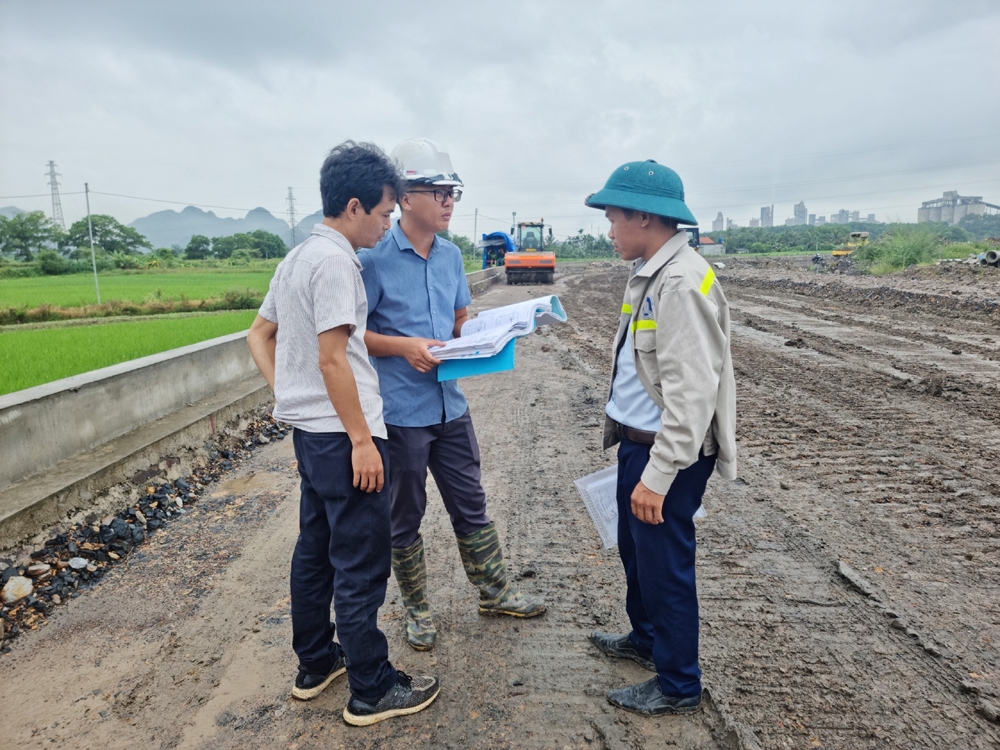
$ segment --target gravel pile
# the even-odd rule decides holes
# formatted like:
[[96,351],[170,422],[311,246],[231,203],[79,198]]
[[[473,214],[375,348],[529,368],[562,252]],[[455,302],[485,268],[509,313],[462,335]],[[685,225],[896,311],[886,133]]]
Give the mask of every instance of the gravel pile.
[[200,496],[204,487],[248,457],[258,446],[282,439],[291,432],[291,428],[268,417],[253,421],[248,427],[243,439],[225,449],[220,447],[210,452],[208,463],[189,476],[167,483],[144,485],[145,493],[137,502],[117,515],[94,518],[61,531],[30,553],[30,561],[22,558],[20,564],[0,557],[0,655],[10,652],[8,642],[26,629],[33,630],[43,624],[52,610],[92,586],[152,534],[186,511]]

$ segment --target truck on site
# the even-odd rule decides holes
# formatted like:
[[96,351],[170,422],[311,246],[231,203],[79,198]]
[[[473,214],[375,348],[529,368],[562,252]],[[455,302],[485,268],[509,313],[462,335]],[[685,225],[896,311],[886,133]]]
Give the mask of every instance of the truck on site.
[[854,251],[868,243],[869,236],[869,232],[859,232],[850,232],[849,238],[846,244],[837,248],[832,251],[832,256],[837,257],[846,257],[851,255]]
[[[511,229],[511,233],[497,232],[483,235],[481,244],[483,252],[482,260],[484,269],[496,266],[504,266],[508,284],[534,284],[539,283],[550,284],[554,283],[555,253],[547,249],[544,234],[545,225],[543,220],[536,222],[521,222]],[[551,242],[551,227],[548,235]]]

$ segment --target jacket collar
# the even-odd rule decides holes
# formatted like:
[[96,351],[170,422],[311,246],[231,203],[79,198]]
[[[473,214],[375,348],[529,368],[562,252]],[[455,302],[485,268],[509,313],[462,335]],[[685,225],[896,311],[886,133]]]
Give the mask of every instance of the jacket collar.
[[638,269],[634,275],[638,277],[649,277],[667,263],[684,247],[688,245],[688,234],[680,228],[677,233],[672,237],[656,252],[652,258]]

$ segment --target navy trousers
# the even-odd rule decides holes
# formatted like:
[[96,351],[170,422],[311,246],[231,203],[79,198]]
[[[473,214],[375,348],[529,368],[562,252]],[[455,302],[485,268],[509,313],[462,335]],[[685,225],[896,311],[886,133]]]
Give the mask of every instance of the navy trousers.
[[678,473],[664,501],[662,512],[664,523],[646,524],[635,517],[631,509],[631,496],[647,464],[651,446],[623,439],[618,448],[618,547],[627,578],[626,610],[632,626],[630,640],[637,649],[652,656],[660,686],[665,695],[676,697],[694,697],[701,693],[701,672],[698,661],[699,616],[695,571],[696,536],[693,515],[697,511],[717,458],[701,456],[694,465]]
[[[343,651],[347,658],[348,679],[352,695],[366,702],[376,703],[396,681],[397,673],[389,661],[387,640],[377,626],[378,609],[384,602],[391,565],[390,528],[390,493],[386,485],[381,492],[366,493],[353,486],[352,445],[346,433],[310,433],[295,429],[292,436],[301,480],[300,529],[291,564],[291,606],[294,649],[302,669],[312,674],[326,674]],[[385,440],[374,438],[388,476],[388,454]],[[332,601],[336,623],[329,621]],[[340,645],[332,641],[338,629]]]
[[405,549],[416,541],[427,504],[426,483],[429,468],[440,492],[456,535],[466,536],[488,525],[490,521],[486,514],[486,496],[481,484],[480,452],[470,413],[468,409],[463,416],[450,422],[424,427],[404,427],[387,425],[391,466],[392,522],[392,548]]

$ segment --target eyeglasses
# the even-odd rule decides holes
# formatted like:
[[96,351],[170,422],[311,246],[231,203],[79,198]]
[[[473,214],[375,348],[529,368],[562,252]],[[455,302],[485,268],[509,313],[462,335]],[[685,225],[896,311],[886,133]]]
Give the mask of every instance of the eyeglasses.
[[461,200],[462,192],[460,188],[454,187],[452,188],[440,188],[432,190],[411,190],[406,192],[413,193],[421,193],[432,194],[436,202],[443,203],[449,196],[456,203]]

